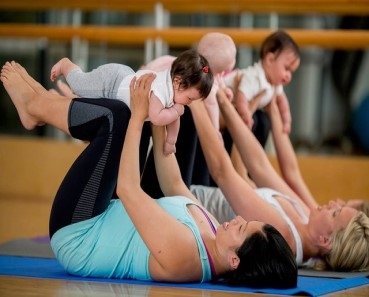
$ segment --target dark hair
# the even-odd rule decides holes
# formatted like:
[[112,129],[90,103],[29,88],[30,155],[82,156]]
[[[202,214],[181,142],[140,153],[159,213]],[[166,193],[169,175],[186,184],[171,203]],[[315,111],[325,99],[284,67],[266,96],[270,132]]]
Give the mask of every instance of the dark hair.
[[244,286],[258,288],[264,287],[267,288],[287,288],[296,287],[297,281],[298,269],[294,254],[286,241],[280,233],[272,225],[265,224],[262,229],[263,232],[257,232],[248,237],[237,251],[237,255],[241,259],[238,268],[225,274],[220,282],[232,286]]
[[261,46],[260,53],[260,59],[263,60],[268,53],[273,53],[277,55],[277,56],[283,51],[287,49],[292,50],[297,57],[300,57],[300,52],[299,48],[297,44],[292,38],[289,34],[282,30],[278,30],[268,36],[263,42]]
[[205,57],[204,57],[195,50],[191,49],[183,52],[174,60],[172,64],[170,73],[173,81],[176,76],[180,78],[180,87],[185,88],[196,87],[198,90],[202,98],[207,98],[211,90],[213,84],[214,78],[208,62]]

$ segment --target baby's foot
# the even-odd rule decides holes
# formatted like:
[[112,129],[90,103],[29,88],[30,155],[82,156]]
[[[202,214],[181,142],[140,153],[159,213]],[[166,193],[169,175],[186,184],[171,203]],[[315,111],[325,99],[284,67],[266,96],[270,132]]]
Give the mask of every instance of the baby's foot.
[[45,94],[47,91],[44,87],[30,76],[24,67],[14,61],[12,61],[11,64],[13,69],[22,77],[24,81],[28,83],[33,90],[37,93],[41,94]]
[[58,80],[56,84],[57,84],[58,89],[61,94],[71,99],[72,99],[76,98],[80,96],[78,96],[72,92],[71,87],[70,89],[69,85],[64,82],[60,80]]
[[36,118],[29,114],[27,110],[27,106],[30,101],[35,93],[34,91],[28,84],[12,66],[10,62],[6,62],[3,66],[1,72],[0,80],[1,80],[5,88],[17,110],[18,114],[23,125],[28,131],[34,128],[39,124]]
[[70,60],[66,58],[63,58],[60,60],[52,67],[51,72],[50,78],[53,82],[59,77],[63,75],[63,67],[66,62]]

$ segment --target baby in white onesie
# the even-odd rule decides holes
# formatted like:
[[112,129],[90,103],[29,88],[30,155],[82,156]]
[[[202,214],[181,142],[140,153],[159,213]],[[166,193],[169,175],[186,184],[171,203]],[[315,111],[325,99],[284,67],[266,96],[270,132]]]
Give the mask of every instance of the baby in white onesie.
[[[290,36],[284,31],[278,30],[267,37],[262,44],[260,51],[260,59],[255,64],[244,69],[237,69],[224,76],[224,83],[230,90],[227,95],[234,100],[235,105],[240,115],[251,130],[253,123],[252,115],[255,111],[264,107],[275,97],[277,101],[284,125],[284,132],[289,133],[291,128],[291,116],[287,97],[282,87],[286,85],[292,80],[292,74],[298,69],[300,62],[300,54],[298,46]],[[237,88],[235,84],[235,77],[240,74],[241,78]],[[237,95],[233,98],[233,91]]]
[[164,153],[168,154],[176,152],[176,144],[180,123],[180,116],[183,114],[185,105],[189,105],[192,101],[200,99],[205,99],[209,94],[213,85],[214,78],[207,60],[195,50],[188,50],[181,53],[173,62],[170,68],[159,72],[144,70],[140,70],[135,73],[129,66],[115,63],[104,64],[89,72],[83,72],[80,67],[72,62],[67,58],[62,59],[52,67],[50,77],[52,81],[56,80],[59,76],[64,76],[72,91],[77,97],[94,98],[103,98],[123,100],[130,107],[130,82],[134,77],[138,77],[146,73],[155,73],[156,75],[151,87],[149,109],[149,120],[155,125],[162,125],[167,127],[167,135],[164,147]]

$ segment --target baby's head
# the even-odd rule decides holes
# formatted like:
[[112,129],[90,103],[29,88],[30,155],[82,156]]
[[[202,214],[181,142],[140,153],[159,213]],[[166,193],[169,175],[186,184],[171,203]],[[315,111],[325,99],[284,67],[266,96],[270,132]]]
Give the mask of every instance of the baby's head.
[[200,40],[197,46],[198,52],[202,55],[208,60],[214,75],[220,74],[223,72],[230,71],[234,68],[236,61],[236,46],[232,38],[228,35],[222,33],[216,32],[212,32],[204,35]]
[[300,64],[300,51],[298,46],[289,34],[282,30],[277,30],[266,38],[263,42],[260,49],[260,58],[268,80],[272,85],[287,85],[291,81],[293,72],[296,71]]
[[195,50],[191,49],[183,52],[173,61],[170,72],[174,89],[174,101],[181,104],[188,105],[194,100],[207,98],[211,90],[214,80],[213,73],[206,58],[200,54]]

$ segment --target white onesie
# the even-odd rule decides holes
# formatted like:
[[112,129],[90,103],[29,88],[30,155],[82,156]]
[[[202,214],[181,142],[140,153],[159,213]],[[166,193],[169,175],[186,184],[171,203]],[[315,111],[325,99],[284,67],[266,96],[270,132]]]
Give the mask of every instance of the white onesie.
[[[283,93],[283,86],[281,85],[276,86],[272,85],[268,82],[266,77],[265,72],[260,61],[251,66],[250,66],[245,69],[240,69],[242,76],[241,81],[239,85],[239,89],[246,97],[250,101],[259,93],[263,90],[266,90],[266,92],[259,102],[258,109],[265,107],[273,98],[274,94],[279,95]],[[237,74],[237,70],[235,70],[224,76],[224,82],[226,86],[234,90],[234,79]]]

